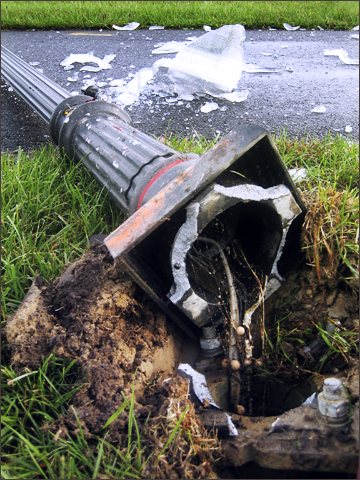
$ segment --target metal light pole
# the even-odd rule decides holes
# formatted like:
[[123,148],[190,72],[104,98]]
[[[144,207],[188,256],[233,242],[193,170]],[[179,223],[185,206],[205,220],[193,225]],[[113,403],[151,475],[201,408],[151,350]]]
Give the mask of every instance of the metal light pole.
[[190,337],[200,338],[203,354],[214,357],[225,350],[229,358],[230,396],[231,409],[235,409],[240,400],[241,375],[251,363],[252,357],[261,355],[261,325],[251,319],[259,305],[279,287],[298,260],[300,249],[300,232],[305,213],[305,207],[269,133],[260,126],[243,124],[202,156],[182,154],[137,130],[126,113],[117,106],[85,95],[74,96],[28,65],[2,46],[1,75],[27,103],[49,124],[51,136],[63,155],[82,162],[108,191],[119,207],[131,217],[104,240],[114,259],[122,263],[133,278]]

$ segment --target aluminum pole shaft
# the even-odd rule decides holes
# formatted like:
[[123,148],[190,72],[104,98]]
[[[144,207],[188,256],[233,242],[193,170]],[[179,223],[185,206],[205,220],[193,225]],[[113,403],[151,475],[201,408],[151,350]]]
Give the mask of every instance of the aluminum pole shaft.
[[67,98],[71,97],[71,93],[64,89],[59,85],[52,81],[30,66],[5,47],[1,45],[1,76],[23,99],[27,103],[42,117],[45,122],[49,123],[51,116],[58,104]]

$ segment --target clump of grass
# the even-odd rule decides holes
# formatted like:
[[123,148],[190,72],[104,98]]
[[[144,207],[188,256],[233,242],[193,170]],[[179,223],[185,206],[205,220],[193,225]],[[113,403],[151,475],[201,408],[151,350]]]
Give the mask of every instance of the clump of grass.
[[358,185],[359,171],[359,143],[350,142],[340,135],[333,137],[329,135],[323,139],[314,139],[309,136],[304,139],[290,139],[285,133],[276,138],[276,144],[288,168],[306,168],[307,178],[298,184],[308,210],[304,225],[302,242],[309,264],[315,268],[320,282],[322,274],[329,279],[340,280],[344,279],[353,289],[358,290],[358,281],[359,247],[358,243],[359,229],[359,189]]
[[[135,414],[134,382],[130,400],[124,396],[123,405],[108,420],[99,434],[90,435],[84,431],[76,410],[71,404],[75,394],[83,387],[80,382],[84,375],[76,366],[75,362],[57,358],[52,354],[34,371],[27,370],[24,374],[18,374],[8,367],[2,367],[2,402],[1,406],[2,418],[2,478],[54,479],[125,478],[167,478],[170,471],[175,470],[185,473],[185,478],[218,478],[214,473],[211,466],[214,459],[219,458],[219,443],[216,437],[211,439],[195,416],[194,408],[186,398],[171,398],[165,414],[152,418],[140,431]],[[125,445],[107,441],[108,429],[122,411],[126,411],[128,418],[128,433]],[[77,429],[71,432],[63,419],[70,410],[76,421]]]
[[88,238],[93,234],[110,233],[123,221],[124,215],[112,202],[104,189],[100,188],[90,173],[79,164],[65,163],[52,145],[28,154],[19,149],[17,155],[2,154],[2,188],[1,192],[2,208],[1,226],[2,230],[2,298],[1,302],[3,319],[17,308],[29,287],[35,275],[42,275],[48,282],[59,275],[64,265],[72,261],[83,253]]
[[334,138],[329,134],[323,139],[315,138],[309,135],[303,138],[290,138],[285,130],[283,133],[275,137],[276,144],[280,154],[288,168],[305,168],[307,172],[307,180],[299,184],[300,190],[311,195],[316,192],[321,185],[339,191],[345,190],[350,191],[358,189],[359,167],[359,144],[355,142],[350,142],[341,135],[337,134]]
[[220,139],[220,135],[216,135],[211,139],[195,131],[192,135],[192,138],[182,137],[176,134],[169,133],[169,135],[166,133],[158,139],[162,143],[168,145],[179,152],[185,153],[202,154],[214,146]]
[[308,209],[303,230],[303,241],[308,263],[316,269],[318,279],[320,283],[324,280],[332,279],[339,280],[343,278],[348,284],[358,291],[358,282],[359,276],[358,272],[359,250],[358,240],[359,230],[359,219],[358,214],[359,210],[358,189],[348,190],[339,192],[330,187],[320,186],[315,197],[307,196]]

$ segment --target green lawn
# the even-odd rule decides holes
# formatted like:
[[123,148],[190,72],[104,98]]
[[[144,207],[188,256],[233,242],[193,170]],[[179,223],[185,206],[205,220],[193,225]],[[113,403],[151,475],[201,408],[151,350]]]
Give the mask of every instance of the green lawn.
[[12,29],[79,29],[112,28],[113,23],[122,26],[135,21],[140,23],[140,28],[146,28],[152,25],[162,25],[169,28],[201,29],[204,24],[217,28],[227,24],[242,23],[247,29],[270,28],[283,29],[284,21],[293,26],[299,25],[303,28],[310,29],[320,26],[325,29],[340,30],[350,29],[359,24],[359,3],[354,1],[225,1],[56,1],[52,2],[42,1],[2,1],[1,6],[1,26],[3,30]]

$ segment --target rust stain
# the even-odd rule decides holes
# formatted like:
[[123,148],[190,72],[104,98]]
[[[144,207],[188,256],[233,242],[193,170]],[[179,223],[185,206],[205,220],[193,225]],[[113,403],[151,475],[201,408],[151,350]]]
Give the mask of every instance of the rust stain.
[[[166,205],[169,205],[169,196],[178,185],[184,181],[187,177],[191,177],[194,165],[192,165],[179,175],[176,179],[163,189],[138,210],[133,215],[106,238],[104,242],[109,249],[113,256],[118,256],[126,249],[137,239],[142,236],[154,226],[161,223],[169,218],[166,214],[167,212]],[[160,217],[162,212],[166,215],[164,219]]]

